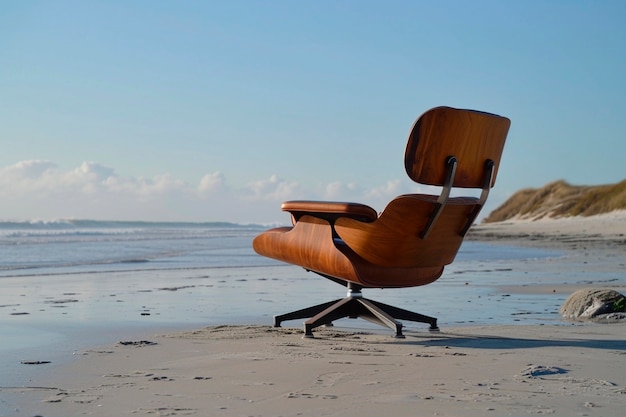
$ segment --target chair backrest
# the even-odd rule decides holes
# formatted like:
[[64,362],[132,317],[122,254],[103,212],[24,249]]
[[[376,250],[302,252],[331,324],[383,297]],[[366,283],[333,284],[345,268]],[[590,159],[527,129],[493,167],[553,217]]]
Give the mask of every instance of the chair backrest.
[[426,112],[416,120],[410,133],[405,153],[405,170],[412,180],[419,183],[438,186],[444,185],[447,173],[447,161],[449,157],[455,157],[458,163],[452,187],[483,188],[485,174],[484,167],[486,161],[491,160],[495,164],[491,185],[493,187],[506,137],[510,126],[510,119],[489,113],[471,110],[457,109],[449,107],[436,107]]
[[[335,230],[344,242],[357,254],[373,264],[388,267],[431,267],[447,265],[453,261],[467,231],[479,213],[494,182],[510,123],[509,119],[492,114],[470,110],[461,110],[448,107],[437,107],[426,112],[416,121],[410,133],[405,155],[405,167],[408,174],[415,182],[444,187],[440,196],[418,194],[399,196],[388,204],[378,219],[368,224],[351,218],[339,218],[335,223]],[[450,197],[451,187],[482,188],[481,197]]]

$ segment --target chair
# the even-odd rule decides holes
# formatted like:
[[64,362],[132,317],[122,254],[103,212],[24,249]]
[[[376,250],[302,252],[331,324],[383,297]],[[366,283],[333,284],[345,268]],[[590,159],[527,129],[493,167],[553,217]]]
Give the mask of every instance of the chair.
[[[343,298],[274,317],[274,327],[280,327],[282,321],[308,318],[304,324],[304,337],[313,337],[313,329],[341,318],[364,318],[395,330],[395,337],[403,337],[401,320],[428,323],[431,331],[438,331],[437,319],[364,298],[362,288],[406,288],[432,283],[442,275],[444,267],[453,261],[466,234],[486,201],[490,188],[494,185],[503,148],[510,124],[509,119],[489,113],[438,106],[426,112],[414,123],[408,138],[404,161],[407,174],[414,182],[442,187],[439,195],[411,194],[398,196],[389,203],[380,215],[371,207],[355,203],[308,201],[288,201],[282,204],[282,210],[290,213],[293,226],[270,229],[254,238],[253,247],[258,254],[302,267],[347,287],[349,293]],[[450,196],[453,187],[476,189],[475,196]]]

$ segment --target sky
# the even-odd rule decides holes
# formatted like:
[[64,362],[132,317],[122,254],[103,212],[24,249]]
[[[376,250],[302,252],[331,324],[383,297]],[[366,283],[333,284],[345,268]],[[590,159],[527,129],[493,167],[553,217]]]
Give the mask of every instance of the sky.
[[558,1],[479,1],[260,0],[202,1],[38,1],[4,0],[0,6],[0,220],[37,220],[78,219],[263,223],[288,223],[288,215],[280,211],[280,202],[292,199],[352,201],[368,204],[380,212],[395,195],[432,191],[409,180],[402,165],[407,136],[415,119],[426,110],[441,105],[485,111],[507,116],[512,122],[496,184],[482,213],[483,217],[518,190],[563,179],[576,186],[615,183],[626,178],[626,1]]

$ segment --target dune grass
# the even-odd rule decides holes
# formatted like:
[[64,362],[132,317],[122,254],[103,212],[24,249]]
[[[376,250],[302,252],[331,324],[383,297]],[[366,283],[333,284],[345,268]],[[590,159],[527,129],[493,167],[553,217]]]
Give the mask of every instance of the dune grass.
[[577,216],[589,216],[606,213],[616,210],[626,209],[626,180],[613,184],[594,186],[574,186],[562,180],[558,180],[538,189],[524,189],[517,192],[503,204],[488,215],[484,222],[488,223],[502,221],[515,218],[538,220],[545,217],[554,218]]

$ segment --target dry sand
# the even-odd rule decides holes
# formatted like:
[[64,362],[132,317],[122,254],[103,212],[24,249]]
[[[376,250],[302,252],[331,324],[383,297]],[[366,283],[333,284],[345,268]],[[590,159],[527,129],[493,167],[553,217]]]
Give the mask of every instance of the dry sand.
[[[474,326],[442,329],[440,333],[406,331],[406,339],[393,339],[386,331],[367,333],[338,328],[319,329],[314,339],[301,339],[301,329],[258,326],[219,326],[175,334],[155,336],[133,344],[115,344],[77,352],[76,359],[65,365],[48,368],[28,386],[0,389],[16,416],[167,416],[180,415],[215,416],[428,416],[494,416],[513,415],[622,416],[626,407],[626,324],[564,323],[546,325]],[[513,222],[476,227],[471,238],[568,249],[588,259],[603,259],[603,268],[624,271],[626,215],[622,212],[595,218],[532,222]]]
[[610,248],[623,250],[626,245],[626,209],[589,217],[575,217],[552,219],[546,218],[534,221],[528,220],[512,220],[498,223],[482,224],[471,229],[470,233],[473,239],[499,241],[524,245],[558,248],[564,248],[576,250],[583,249],[603,249]]

